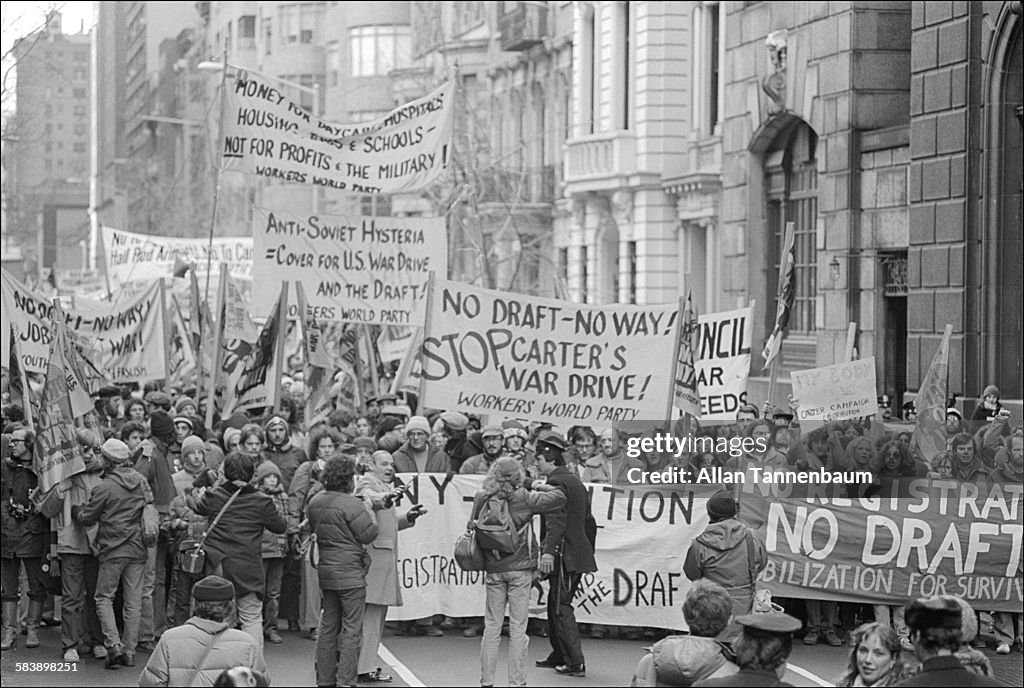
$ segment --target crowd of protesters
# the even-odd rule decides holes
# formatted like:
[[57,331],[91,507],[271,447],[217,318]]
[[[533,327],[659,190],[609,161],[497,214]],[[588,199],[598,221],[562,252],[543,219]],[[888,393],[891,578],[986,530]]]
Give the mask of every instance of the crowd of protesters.
[[[34,437],[19,406],[4,405],[3,488],[3,650],[17,646],[22,625],[26,648],[38,647],[45,605],[60,594],[61,640],[65,662],[91,654],[111,669],[136,666],[136,653],[151,653],[143,683],[162,686],[175,670],[174,646],[195,637],[236,645],[252,670],[264,675],[263,644],[281,644],[283,631],[299,633],[316,642],[316,672],[319,685],[388,682],[376,655],[388,607],[402,604],[396,572],[398,530],[414,526],[422,507],[399,511],[405,492],[397,473],[486,474],[475,508],[492,497],[507,500],[517,527],[544,513],[539,541],[531,534],[511,556],[486,562],[487,603],[481,618],[436,617],[400,624],[395,632],[436,637],[456,628],[465,637],[481,635],[481,684],[492,684],[504,616],[512,641],[509,682],[524,686],[527,631],[550,637],[552,652],[539,666],[577,677],[586,675],[579,631],[592,637],[653,638],[664,632],[636,627],[576,626],[571,601],[582,573],[595,570],[593,521],[582,482],[627,484],[629,469],[659,470],[670,466],[740,468],[751,465],[804,470],[855,468],[872,472],[873,484],[850,486],[851,496],[870,496],[890,479],[915,478],[1020,483],[1024,474],[1024,430],[1011,424],[992,385],[968,420],[951,407],[947,415],[948,450],[926,461],[912,443],[913,425],[892,417],[889,400],[879,399],[888,423],[872,419],[834,423],[801,434],[795,399],[786,412],[743,405],[734,424],[697,429],[698,436],[763,438],[764,446],[735,457],[709,453],[626,455],[626,438],[613,428],[570,427],[559,433],[550,425],[509,418],[482,426],[479,418],[454,411],[416,410],[414,395],[370,397],[359,415],[346,405],[337,385],[332,393],[339,406],[327,421],[308,428],[302,419],[303,383],[286,377],[278,409],[205,420],[207,410],[191,389],[105,387],[98,395],[95,416],[75,434],[87,457],[87,469],[41,496],[33,470]],[[672,648],[668,666],[659,664],[658,645],[646,667],[638,668],[638,684],[689,685],[683,678],[663,679],[662,669],[680,677],[692,676],[688,662],[715,667],[706,673],[728,681],[721,668],[758,671],[765,652],[750,649],[759,634],[782,634],[808,644],[851,645],[850,673],[840,685],[889,685],[872,678],[886,655],[886,682],[911,672],[899,658],[920,649],[909,614],[901,607],[812,600],[780,600],[787,618],[769,625],[746,617],[754,608],[753,579],[767,561],[763,544],[736,518],[738,507],[725,493],[708,500],[711,524],[686,553],[685,575],[695,581],[692,608],[723,617],[704,627],[692,620],[684,649]],[[999,612],[991,617],[996,652],[1006,654],[1021,644],[1021,615]],[[540,576],[551,580],[547,625],[528,623],[525,611],[530,588]],[[973,609],[958,639],[976,649],[985,647]],[[159,515],[159,534],[150,542],[141,515],[149,507]],[[914,408],[903,407],[903,421],[913,421]],[[231,618],[242,630],[225,635]],[[199,569],[192,559],[199,548],[204,556]],[[28,605],[18,610],[23,587]]]

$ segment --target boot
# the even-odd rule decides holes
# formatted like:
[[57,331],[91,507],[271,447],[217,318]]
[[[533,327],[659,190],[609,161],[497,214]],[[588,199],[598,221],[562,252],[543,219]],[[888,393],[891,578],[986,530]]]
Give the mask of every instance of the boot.
[[18,628],[18,620],[17,601],[2,601],[2,638],[0,638],[0,650],[4,651],[16,648],[19,629]]
[[26,648],[35,648],[39,647],[40,643],[37,632],[41,622],[42,608],[42,602],[30,600],[29,603],[26,624],[27,631],[25,645]]

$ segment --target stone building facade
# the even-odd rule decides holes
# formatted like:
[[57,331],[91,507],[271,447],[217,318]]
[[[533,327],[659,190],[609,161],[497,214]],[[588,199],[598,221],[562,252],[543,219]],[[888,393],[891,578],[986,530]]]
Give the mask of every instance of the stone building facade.
[[[788,370],[835,363],[844,357],[848,322],[858,322],[856,347],[860,357],[875,355],[880,392],[912,395],[928,368],[946,323],[953,324],[948,390],[961,395],[968,411],[986,383],[1000,384],[1007,399],[1021,398],[1021,309],[1020,2],[857,2],[817,3],[728,2],[724,8],[725,71],[720,224],[721,291],[727,305],[743,302],[753,294],[769,294],[756,305],[755,340],[760,342],[773,325],[781,243],[786,222],[795,222],[797,299],[785,344],[776,404],[786,399]],[[753,399],[765,396],[767,379],[755,378],[750,386]]]

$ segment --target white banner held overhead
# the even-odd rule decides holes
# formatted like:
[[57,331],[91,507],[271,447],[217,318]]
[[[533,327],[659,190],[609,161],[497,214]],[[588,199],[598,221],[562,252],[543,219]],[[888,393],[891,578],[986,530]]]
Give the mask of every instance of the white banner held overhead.
[[301,216],[290,213],[257,209],[255,215],[257,224],[254,236],[256,259],[253,303],[258,317],[266,317],[282,280],[295,280],[303,283],[311,315],[321,322],[350,322],[386,325],[422,325],[426,286],[430,273],[446,274],[447,240],[444,218],[405,218],[341,216]]
[[676,344],[679,334],[679,303],[651,306],[618,305],[589,306],[479,288],[445,280],[435,280],[431,295],[422,347],[421,405],[425,407],[510,415],[562,425],[615,423],[668,420],[673,393]]
[[[210,243],[208,238],[173,238],[132,233],[105,226],[101,228],[108,275],[111,289],[116,289],[123,284],[172,276],[176,256],[186,263],[194,263],[197,274],[204,281],[210,254]],[[253,242],[251,237],[214,238],[212,246],[211,276],[218,277],[220,263],[227,263],[232,278],[246,280],[252,280],[252,262]]]
[[753,308],[749,307],[729,311],[699,315],[699,332],[696,353],[698,357],[697,372],[702,408],[701,423],[730,423],[735,421],[738,408],[746,402],[747,384],[751,362],[751,345]]
[[[77,309],[64,311],[67,326],[85,355],[116,382],[148,381],[165,378],[164,308],[160,301],[159,282],[154,282],[146,292],[131,301],[115,303],[86,301]],[[51,340],[50,331],[53,308],[46,298],[30,290],[4,272],[2,279],[2,318],[4,330],[8,329],[10,321],[18,321],[25,370],[36,373],[46,372]]]
[[309,184],[356,193],[387,194],[418,190],[435,181],[447,168],[451,153],[454,82],[450,81],[424,97],[396,108],[384,117],[369,122],[348,124],[332,123],[310,116],[302,106],[290,100],[271,80],[255,72],[238,70],[236,78],[226,86],[223,128],[223,169],[239,171],[290,183]]

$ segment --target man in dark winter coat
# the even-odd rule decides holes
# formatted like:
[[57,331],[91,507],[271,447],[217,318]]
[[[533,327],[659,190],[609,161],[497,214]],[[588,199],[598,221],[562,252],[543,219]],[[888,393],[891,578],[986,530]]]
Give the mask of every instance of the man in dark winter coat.
[[[106,668],[115,669],[120,665],[134,667],[134,656],[139,637],[142,597],[143,577],[148,553],[143,541],[142,514],[145,505],[154,501],[148,484],[141,474],[128,466],[130,451],[124,442],[111,438],[102,445],[101,452],[107,471],[103,479],[93,490],[87,504],[72,507],[72,516],[85,527],[99,523],[95,544],[99,565],[95,600],[107,651]],[[113,603],[119,584],[123,587],[123,635],[119,635]]]
[[583,574],[597,570],[592,536],[587,532],[588,524],[594,525],[588,493],[580,480],[566,468],[563,455],[565,443],[556,433],[549,431],[539,435],[536,444],[537,470],[547,479],[547,483],[561,489],[568,500],[563,508],[543,516],[541,557],[539,568],[542,574],[549,576],[549,592],[547,610],[549,638],[553,650],[545,660],[538,660],[535,665],[545,668],[554,668],[557,673],[580,677],[585,676],[585,664],[572,602]]
[[251,485],[254,469],[251,459],[245,455],[237,452],[229,455],[223,463],[225,483],[204,493],[195,504],[194,513],[214,519],[232,496],[238,491],[238,495],[225,510],[216,526],[209,532],[205,545],[207,556],[205,574],[214,574],[221,568],[223,577],[232,582],[236,591],[236,604],[241,629],[253,637],[262,653],[263,641],[262,600],[265,586],[262,561],[262,544],[264,529],[276,534],[284,534],[287,529],[286,519],[279,514],[272,499]]
[[758,536],[744,524],[735,518],[738,511],[736,501],[728,491],[721,490],[708,499],[707,508],[711,523],[694,541],[687,552],[682,570],[689,580],[707,579],[726,588],[734,602],[734,615],[737,617],[751,613],[756,575],[768,564],[764,544]]
[[955,655],[962,643],[961,607],[955,601],[941,597],[919,598],[908,605],[905,614],[905,620],[918,658],[922,663],[919,673],[896,684],[898,686],[999,686],[999,682],[991,678],[975,674],[964,667]]

